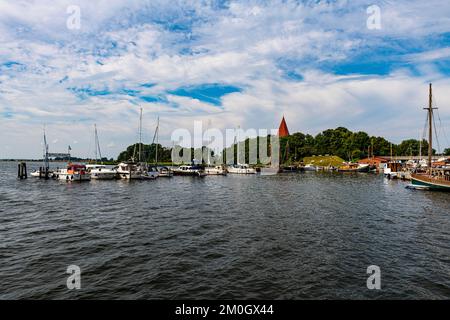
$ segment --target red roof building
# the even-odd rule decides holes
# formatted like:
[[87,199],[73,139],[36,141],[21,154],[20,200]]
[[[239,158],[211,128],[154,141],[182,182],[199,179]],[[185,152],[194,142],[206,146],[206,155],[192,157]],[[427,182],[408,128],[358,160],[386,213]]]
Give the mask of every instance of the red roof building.
[[290,135],[289,132],[284,116],[283,117],[279,127],[278,133],[279,137],[285,137]]
[[358,163],[362,164],[366,164],[375,165],[379,167],[381,163],[382,164],[390,162],[388,160],[388,159],[382,157],[376,156],[375,157],[371,157],[359,160]]

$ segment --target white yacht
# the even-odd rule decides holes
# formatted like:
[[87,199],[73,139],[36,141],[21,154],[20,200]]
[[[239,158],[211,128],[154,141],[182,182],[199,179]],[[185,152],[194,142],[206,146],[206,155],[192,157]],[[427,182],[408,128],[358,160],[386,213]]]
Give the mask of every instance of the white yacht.
[[[134,145],[134,151],[132,156],[131,161],[119,163],[116,170],[118,174],[121,179],[132,180],[136,179],[139,180],[143,180],[154,179],[158,177],[159,173],[145,162],[143,157],[142,130],[142,108],[140,109],[139,128],[139,143]],[[135,162],[136,159],[139,162]],[[136,158],[136,154],[138,155]]]
[[100,163],[102,158],[97,128],[96,124],[94,124],[94,133],[95,149],[94,153],[95,157],[96,164],[90,164],[86,165],[87,172],[91,174],[91,179],[104,180],[111,180],[117,178],[117,172],[115,169],[111,169],[102,164],[98,164],[99,161]]
[[205,168],[205,173],[208,175],[225,175],[227,174],[227,170],[222,166],[213,166],[215,167],[210,166]]
[[248,164],[235,164],[237,165],[228,166],[227,169],[228,173],[233,174],[256,174],[256,170],[254,168],[250,168]]
[[86,165],[86,167],[87,171],[91,174],[91,178],[93,179],[104,180],[112,180],[117,178],[117,171],[114,169],[110,169],[105,166],[106,165],[96,164],[88,164],[90,165]]
[[158,168],[159,177],[171,177],[173,176],[173,172],[171,168],[163,166],[163,167]]
[[201,166],[195,165],[183,165],[179,167],[174,169],[173,170],[173,175],[192,176],[197,176],[202,177],[206,175],[205,171],[204,170]]
[[148,178],[156,178],[160,176],[160,174],[158,170],[157,166],[147,166],[146,174],[150,177]]
[[116,170],[117,170],[117,173],[121,179],[131,180],[138,179],[153,179],[157,177],[153,174],[149,174],[146,169],[146,167],[139,163],[131,162],[120,162]]
[[61,169],[57,170],[55,174],[58,180],[61,180],[69,182],[82,181],[90,181],[91,179],[91,175],[87,172],[86,167],[85,165],[79,164],[68,164],[67,168],[65,169]]

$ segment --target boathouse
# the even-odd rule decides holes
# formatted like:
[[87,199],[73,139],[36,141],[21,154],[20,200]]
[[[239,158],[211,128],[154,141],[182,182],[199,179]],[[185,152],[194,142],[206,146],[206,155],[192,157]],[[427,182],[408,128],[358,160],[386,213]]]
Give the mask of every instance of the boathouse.
[[385,164],[389,162],[389,160],[385,158],[377,156],[373,157],[371,157],[359,160],[358,163],[363,164],[375,165],[378,168],[382,168],[384,165]]

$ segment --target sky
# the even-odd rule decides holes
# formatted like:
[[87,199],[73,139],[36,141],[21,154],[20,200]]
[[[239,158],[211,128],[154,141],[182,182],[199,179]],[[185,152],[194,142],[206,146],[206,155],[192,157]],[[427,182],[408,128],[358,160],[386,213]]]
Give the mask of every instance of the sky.
[[73,156],[92,157],[94,152],[94,124],[97,125],[102,154],[114,158],[138,138],[139,109],[143,109],[143,140],[151,143],[158,116],[160,120],[160,142],[169,147],[172,131],[181,128],[192,130],[195,121],[203,121],[203,126],[223,130],[230,128],[277,128],[284,114],[291,133],[298,131],[315,135],[325,129],[343,126],[354,131],[362,130],[376,136],[383,136],[395,143],[422,135],[426,115],[422,108],[428,104],[428,83],[432,82],[439,114],[436,118],[441,149],[450,145],[450,2],[437,0],[321,1],[136,1],[132,0],[66,1],[12,1],[0,0],[0,158],[40,158],[42,154],[42,132],[45,125],[50,152],[65,152],[70,144]]

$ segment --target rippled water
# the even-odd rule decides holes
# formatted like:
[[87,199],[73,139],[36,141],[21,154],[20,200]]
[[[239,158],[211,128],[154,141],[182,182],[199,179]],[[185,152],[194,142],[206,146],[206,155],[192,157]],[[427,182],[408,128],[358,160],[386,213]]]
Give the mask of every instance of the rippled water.
[[[30,178],[23,182],[16,179],[17,163],[0,161],[0,299],[30,298],[169,299],[232,298],[253,299],[358,298],[450,298],[450,194],[407,190],[404,182],[385,180],[382,176],[367,174],[331,174],[309,173],[272,176],[211,176],[203,179],[186,177],[161,178],[153,181],[94,181],[86,183],[68,183]],[[82,274],[81,290],[68,290],[66,286],[66,268],[73,264],[80,266]],[[373,292],[366,287],[368,265],[377,265],[381,268],[382,290]],[[38,167],[39,163],[28,163],[29,168]]]

